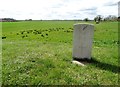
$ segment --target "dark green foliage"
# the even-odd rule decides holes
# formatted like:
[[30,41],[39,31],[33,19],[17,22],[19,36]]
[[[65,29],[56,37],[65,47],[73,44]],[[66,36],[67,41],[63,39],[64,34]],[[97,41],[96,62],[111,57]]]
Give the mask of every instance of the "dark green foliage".
[[4,37],[3,35],[2,39],[6,39],[5,35]]

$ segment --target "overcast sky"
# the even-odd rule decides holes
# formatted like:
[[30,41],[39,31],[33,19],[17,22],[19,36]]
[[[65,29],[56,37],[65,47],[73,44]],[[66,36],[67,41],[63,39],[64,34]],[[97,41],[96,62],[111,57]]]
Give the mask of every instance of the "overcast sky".
[[118,16],[120,16],[120,0],[118,3]]
[[49,20],[47,19],[82,19],[87,18],[92,19],[97,15],[103,15],[104,17],[110,15],[114,15],[118,16],[118,4],[119,0],[0,0],[0,18],[6,18],[23,19],[34,19],[36,20],[45,19]]

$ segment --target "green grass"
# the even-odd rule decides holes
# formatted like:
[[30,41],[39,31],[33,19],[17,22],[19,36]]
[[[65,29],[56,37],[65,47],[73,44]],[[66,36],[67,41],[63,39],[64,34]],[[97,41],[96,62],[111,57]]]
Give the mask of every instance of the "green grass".
[[92,63],[88,64],[84,67],[76,65],[71,63],[72,59],[72,51],[73,31],[73,27],[74,21],[34,21],[30,22],[6,22],[2,23],[2,36],[7,38],[2,39],[2,80],[3,80],[2,84],[5,85],[11,85],[9,84],[18,85],[69,85],[73,85],[71,84],[78,85],[117,85],[118,83],[118,23],[116,22],[105,22],[98,24],[93,23],[95,22],[90,22],[95,25],[94,36],[92,55],[93,60]]

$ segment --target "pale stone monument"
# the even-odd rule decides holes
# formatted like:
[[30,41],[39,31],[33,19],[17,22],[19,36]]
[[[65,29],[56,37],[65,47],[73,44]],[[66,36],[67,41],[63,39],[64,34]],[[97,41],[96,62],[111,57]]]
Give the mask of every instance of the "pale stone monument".
[[92,45],[94,30],[94,26],[95,25],[91,24],[82,23],[84,24],[77,23],[79,24],[74,24],[73,40],[73,55],[72,53],[73,59],[91,59]]

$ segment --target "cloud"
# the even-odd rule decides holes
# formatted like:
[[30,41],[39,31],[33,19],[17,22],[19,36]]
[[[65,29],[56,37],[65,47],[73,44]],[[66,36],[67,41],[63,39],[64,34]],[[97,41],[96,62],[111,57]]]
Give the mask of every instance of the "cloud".
[[107,2],[109,3],[105,3],[104,6],[117,6],[118,4],[118,2],[113,2],[115,3],[111,2]]
[[[79,11],[83,13],[85,17],[84,17],[81,19],[87,18],[94,19],[94,18],[97,14],[97,7],[90,7],[92,8],[87,8],[79,10]],[[88,16],[89,14],[89,18]]]
[[97,10],[97,7],[91,7],[93,8],[82,9],[79,11],[93,11]]
[[118,16],[120,16],[120,0],[118,3]]
[[92,15],[96,16],[97,14],[97,12],[95,11],[91,11],[93,12],[85,12],[85,14]]
[[58,3],[60,4],[53,5],[52,8],[59,8],[65,5],[61,3],[62,4]]
[[12,17],[16,19],[29,19],[27,18],[36,19],[83,19],[87,17],[87,18],[92,19],[97,15],[99,15],[99,14],[104,16],[109,15],[118,15],[118,11],[117,13],[118,8],[116,4],[119,1],[117,0],[84,0],[2,0],[1,2],[2,4],[0,6],[0,17]]

